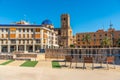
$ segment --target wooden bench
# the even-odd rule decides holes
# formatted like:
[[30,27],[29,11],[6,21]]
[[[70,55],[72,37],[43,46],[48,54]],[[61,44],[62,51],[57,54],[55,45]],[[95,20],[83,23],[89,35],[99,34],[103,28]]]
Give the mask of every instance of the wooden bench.
[[92,65],[92,69],[94,69],[94,61],[93,57],[83,57],[83,70],[85,67],[85,63],[91,63]]

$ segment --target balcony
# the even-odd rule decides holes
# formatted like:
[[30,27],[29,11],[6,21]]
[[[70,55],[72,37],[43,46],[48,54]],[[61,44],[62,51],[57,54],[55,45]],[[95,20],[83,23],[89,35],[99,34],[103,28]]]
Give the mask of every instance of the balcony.
[[12,39],[11,44],[16,44],[16,42],[17,41],[13,40]]

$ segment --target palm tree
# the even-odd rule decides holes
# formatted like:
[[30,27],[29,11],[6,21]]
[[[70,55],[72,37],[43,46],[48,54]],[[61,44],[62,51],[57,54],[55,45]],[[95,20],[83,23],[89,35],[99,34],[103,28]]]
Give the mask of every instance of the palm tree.
[[91,38],[90,34],[86,34],[84,38],[83,37],[82,41],[87,43],[86,47],[88,47],[90,43],[91,39]]
[[72,44],[71,43],[70,48],[75,48],[75,46],[76,45]]
[[[102,47],[103,45],[103,49],[105,47],[109,47],[109,49],[112,44],[112,42],[110,38],[108,37],[106,37],[104,38],[103,39],[101,42]],[[111,48],[110,50],[110,56],[111,54]],[[105,53],[105,49],[103,52]],[[107,55],[108,55],[108,54],[107,53]]]
[[[82,40],[82,41],[87,43],[86,48],[88,48],[91,41],[91,37],[90,34],[86,34]],[[88,55],[89,53],[89,48],[88,50]]]
[[104,37],[106,38],[103,38],[102,42],[101,40],[101,45],[104,47],[110,47],[111,44],[112,46],[111,39],[108,37]]
[[116,44],[119,48],[120,44],[120,38],[116,41]]

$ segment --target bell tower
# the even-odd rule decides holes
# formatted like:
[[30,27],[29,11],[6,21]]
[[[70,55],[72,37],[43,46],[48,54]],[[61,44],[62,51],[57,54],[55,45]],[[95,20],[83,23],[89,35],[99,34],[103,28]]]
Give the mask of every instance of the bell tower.
[[70,24],[70,16],[67,14],[62,14],[61,17],[61,36],[60,40],[61,38],[60,42],[60,46],[67,48],[70,47],[71,44],[73,44],[73,39],[72,38],[73,34],[72,36],[72,30]]
[[61,28],[70,28],[70,18],[68,14],[62,14],[61,17]]

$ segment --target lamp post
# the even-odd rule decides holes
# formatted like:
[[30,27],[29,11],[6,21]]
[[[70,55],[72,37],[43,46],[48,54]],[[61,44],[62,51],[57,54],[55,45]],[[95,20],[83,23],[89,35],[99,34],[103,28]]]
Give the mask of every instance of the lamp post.
[[113,38],[113,29],[111,32],[111,44],[112,42],[111,47],[115,46],[114,45]]

